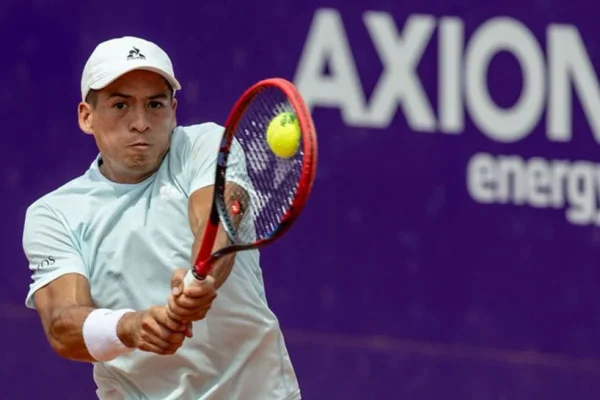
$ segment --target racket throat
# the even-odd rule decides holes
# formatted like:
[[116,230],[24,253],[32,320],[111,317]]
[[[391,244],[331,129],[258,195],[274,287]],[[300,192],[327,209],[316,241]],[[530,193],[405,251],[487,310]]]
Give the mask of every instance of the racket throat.
[[213,263],[212,258],[208,259],[208,260],[197,263],[194,269],[192,269],[192,273],[196,279],[200,280],[204,280],[208,274],[209,271],[212,266]]

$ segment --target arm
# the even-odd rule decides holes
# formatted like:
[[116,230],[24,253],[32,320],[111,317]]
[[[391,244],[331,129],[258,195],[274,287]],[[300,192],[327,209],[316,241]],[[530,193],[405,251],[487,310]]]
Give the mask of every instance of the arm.
[[35,305],[38,312],[48,340],[52,348],[62,357],[73,360],[90,362],[95,361],[90,355],[83,340],[82,331],[83,322],[94,308],[87,279],[80,274],[73,273],[62,276],[36,292],[34,296]]
[[[60,356],[70,360],[87,362],[106,361],[127,353],[137,348],[159,354],[173,354],[183,342],[184,327],[169,320],[164,306],[151,308],[145,311],[121,310],[100,310],[94,307],[90,294],[89,284],[86,278],[78,274],[66,274],[36,292],[34,296],[35,305],[51,347]],[[89,348],[95,349],[91,355]],[[95,329],[100,324],[100,330]]]
[[[213,264],[206,279],[200,282],[194,282],[187,287],[183,286],[184,278],[189,268],[181,268],[174,271],[171,281],[172,293],[169,298],[167,310],[170,319],[186,326],[191,321],[196,321],[204,319],[216,296],[216,290],[221,287],[228,277],[233,267],[236,253],[232,253],[221,257]],[[195,190],[190,197],[188,205],[189,223],[195,237],[193,242],[191,255],[193,263],[198,255],[203,240],[204,232],[211,211],[214,187],[212,185]],[[227,182],[225,190],[226,199],[238,202],[240,213],[231,216],[234,229],[238,229],[248,204],[248,197],[246,191],[233,182]],[[212,252],[216,251],[230,244],[230,240],[223,226],[219,224]]]
[[[136,349],[162,354],[173,354],[181,345],[185,336],[191,337],[191,332],[186,332],[186,327],[169,320],[165,306],[156,306],[144,311],[138,312],[131,310],[101,310],[94,307],[91,297],[87,279],[79,274],[66,274],[35,292],[34,300],[50,345],[60,356],[70,360],[86,362],[107,361]],[[87,349],[93,349],[92,353]]]
[[[93,302],[87,276],[87,270],[74,238],[70,232],[63,216],[47,206],[36,206],[29,209],[26,217],[23,240],[24,250],[30,265],[33,281],[28,294],[27,305],[37,310],[50,345],[59,355],[67,359],[86,362],[105,361],[115,358],[136,348],[161,354],[171,354],[182,344],[185,328],[168,319],[165,306],[151,308],[142,312],[136,312],[127,309],[117,310],[96,309]],[[51,258],[51,263],[43,263]]]
[[[203,241],[206,224],[209,218],[212,205],[216,163],[223,132],[223,128],[215,124],[203,124],[203,125],[181,131],[179,146],[172,146],[180,150],[173,152],[180,157],[186,185],[189,191],[188,210],[189,225],[194,238],[191,250],[191,262],[195,262]],[[173,320],[181,322],[198,321],[204,318],[216,296],[216,290],[223,285],[230,274],[235,260],[235,254],[230,254],[219,259],[211,268],[205,280],[191,284],[185,287],[183,281],[190,267],[175,269],[171,282],[172,293],[168,303],[168,313]],[[226,191],[227,199],[233,192],[238,193],[237,199],[242,210],[247,209],[249,201],[247,191],[239,191],[240,187],[251,187],[246,170],[245,155],[240,145],[234,139],[228,160]],[[220,249],[229,244],[229,237],[220,225],[212,252]],[[232,221],[235,227],[242,222],[243,212]]]
[[[188,209],[190,227],[195,236],[192,248],[192,260],[195,261],[201,246],[205,227],[211,211],[212,201],[214,186],[209,186],[194,191],[190,197]],[[210,274],[215,280],[215,287],[218,288],[223,284],[229,275],[234,264],[236,253],[231,253],[220,258],[212,267]],[[243,215],[243,211],[247,209],[248,202],[248,198],[245,190],[238,185],[229,181],[226,185],[226,192],[225,199],[235,200],[239,203],[242,213],[233,216],[232,221],[235,228],[238,228]],[[230,244],[230,239],[220,223],[214,246],[212,251],[216,251]]]
[[[224,128],[214,123],[207,123],[181,129],[175,137],[172,145],[175,162],[181,162],[182,177],[181,182],[188,194],[188,216],[190,228],[194,238],[190,253],[191,263],[195,262],[202,244],[207,221],[210,215],[214,188],[216,166]],[[234,139],[231,146],[228,161],[226,190],[230,191],[234,188],[246,187],[251,186],[247,175],[245,155],[241,145]],[[235,255],[231,254],[221,258],[213,265],[205,282],[208,286],[219,288],[224,284],[230,273],[235,260]],[[212,252],[222,248],[230,242],[223,228],[219,227]],[[173,275],[171,286],[176,297],[183,289],[183,285],[179,271]],[[237,201],[243,203],[248,196],[245,191],[241,191],[243,198]],[[193,286],[199,286],[196,281]],[[235,225],[240,221],[233,221]]]

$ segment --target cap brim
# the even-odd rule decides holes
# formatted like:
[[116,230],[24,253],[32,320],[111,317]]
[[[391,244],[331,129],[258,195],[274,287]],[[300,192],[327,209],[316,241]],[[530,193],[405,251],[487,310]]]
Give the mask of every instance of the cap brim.
[[167,80],[167,81],[171,86],[173,90],[181,90],[181,86],[177,79],[165,70],[155,67],[147,65],[141,65],[132,65],[131,67],[123,69],[107,74],[103,77],[89,86],[89,88],[95,90],[99,90],[104,88],[112,83],[122,76],[126,74],[135,70],[144,70],[154,72],[160,75]]

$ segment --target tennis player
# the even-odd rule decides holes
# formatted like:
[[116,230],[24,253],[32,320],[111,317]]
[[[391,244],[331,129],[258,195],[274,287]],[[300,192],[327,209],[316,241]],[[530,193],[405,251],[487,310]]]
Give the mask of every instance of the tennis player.
[[[23,236],[23,246],[33,278],[25,304],[38,312],[51,347],[63,358],[93,363],[98,398],[105,400],[130,399],[171,400],[214,399],[272,400],[300,399],[300,391],[277,319],[267,304],[257,250],[244,252],[219,260],[208,279],[183,288],[182,281],[199,248],[206,219],[209,214],[216,159],[223,128],[213,122],[179,127],[176,120],[177,101],[175,95],[181,88],[168,55],[154,43],[135,37],[122,37],[99,43],[83,68],[78,120],[81,131],[94,137],[99,153],[85,173],[36,200],[27,210]],[[243,159],[238,159],[238,167],[243,167]]]

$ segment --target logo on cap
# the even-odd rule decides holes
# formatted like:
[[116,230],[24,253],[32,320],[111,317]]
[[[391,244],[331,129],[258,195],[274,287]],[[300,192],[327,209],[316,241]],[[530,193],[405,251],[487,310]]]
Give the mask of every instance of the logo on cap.
[[133,49],[129,51],[129,53],[127,57],[127,60],[139,59],[143,59],[147,58],[141,53],[140,54],[140,50],[134,46],[133,45]]

